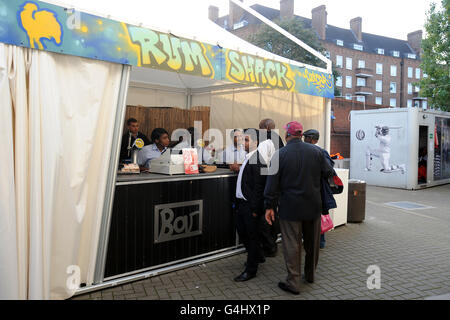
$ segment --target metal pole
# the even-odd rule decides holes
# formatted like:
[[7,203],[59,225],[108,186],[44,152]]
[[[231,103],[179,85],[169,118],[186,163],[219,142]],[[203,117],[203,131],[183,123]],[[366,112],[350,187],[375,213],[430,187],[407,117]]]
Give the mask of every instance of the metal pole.
[[231,2],[245,10],[254,16],[261,21],[280,33],[292,41],[324,62],[327,66],[327,72],[330,73],[332,72],[332,64],[331,60],[327,58],[323,55],[305,43],[294,36],[290,33],[271,21],[247,5],[243,3],[238,0],[230,0]]
[[325,102],[325,118],[326,116],[325,125],[325,149],[329,152],[330,152],[331,146],[331,99],[326,99]]
[[94,276],[94,285],[103,282],[109,236],[110,223],[115,189],[115,185],[118,167],[123,123],[124,121],[126,106],[126,100],[130,76],[131,66],[124,65],[122,70],[121,81],[119,92],[113,135],[111,152],[109,162],[109,167],[107,179],[106,192],[105,196],[100,229],[99,240]]

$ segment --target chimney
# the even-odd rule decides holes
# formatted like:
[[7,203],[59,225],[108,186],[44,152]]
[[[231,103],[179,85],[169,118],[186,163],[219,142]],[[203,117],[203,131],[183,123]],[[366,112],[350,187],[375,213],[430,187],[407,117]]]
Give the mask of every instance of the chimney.
[[325,40],[326,36],[326,31],[327,17],[326,6],[322,5],[313,9],[312,10],[312,26],[318,34],[320,40]]
[[208,17],[210,21],[216,22],[218,20],[219,14],[219,8],[215,6],[210,5],[208,8]]
[[351,20],[350,21],[350,29],[352,30],[356,37],[358,41],[358,42],[362,42],[362,19],[361,17],[357,17]]
[[280,3],[280,16],[281,20],[285,20],[292,19],[294,16],[294,0],[281,0]]
[[[241,18],[244,12],[244,9],[236,5],[231,1],[229,1],[229,11],[228,24],[231,30],[232,29],[233,29],[234,24],[238,22]],[[243,0],[238,0],[241,2],[243,2]]]
[[422,30],[418,30],[407,35],[408,43],[412,48],[419,56],[422,55],[422,51],[421,46],[423,33]]

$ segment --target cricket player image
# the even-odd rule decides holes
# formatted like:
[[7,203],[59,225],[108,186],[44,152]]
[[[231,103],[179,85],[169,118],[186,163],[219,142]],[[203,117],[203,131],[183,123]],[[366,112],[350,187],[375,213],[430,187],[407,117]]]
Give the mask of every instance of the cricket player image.
[[[368,147],[366,154],[366,171],[372,171],[372,163],[373,157],[379,158],[382,167],[380,171],[384,173],[390,173],[400,171],[404,174],[405,172],[405,165],[390,165],[391,147],[390,149],[391,141],[391,137],[389,133],[390,128],[386,126],[376,126],[376,130],[375,137],[380,141],[379,148],[375,149]],[[399,129],[397,126],[395,129]]]

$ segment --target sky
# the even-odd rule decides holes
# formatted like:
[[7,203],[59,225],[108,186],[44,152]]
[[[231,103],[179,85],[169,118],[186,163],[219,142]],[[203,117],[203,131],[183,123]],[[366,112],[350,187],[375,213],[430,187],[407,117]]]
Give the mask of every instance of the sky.
[[[309,0],[296,0],[294,13],[311,19],[311,9],[323,4],[327,6],[328,18],[328,24],[344,28],[349,28],[349,23],[351,19],[358,16],[362,17],[362,30],[365,32],[400,39],[406,40],[409,33],[423,28],[426,18],[426,12],[433,0]],[[226,15],[228,11],[228,0],[105,0],[56,0],[59,2],[72,4],[80,9],[91,9],[99,13],[110,14],[112,18],[125,14],[142,20],[146,12],[150,18],[152,12],[168,12],[172,18],[191,16],[192,24],[208,18],[208,9],[209,5],[219,6],[219,16]],[[270,7],[279,9],[279,0],[243,0],[248,6],[257,3]],[[141,22],[148,26],[152,26],[152,21],[136,21]],[[158,18],[163,19],[162,15],[158,14],[153,20],[157,23]],[[166,25],[170,25],[170,21],[164,16]]]

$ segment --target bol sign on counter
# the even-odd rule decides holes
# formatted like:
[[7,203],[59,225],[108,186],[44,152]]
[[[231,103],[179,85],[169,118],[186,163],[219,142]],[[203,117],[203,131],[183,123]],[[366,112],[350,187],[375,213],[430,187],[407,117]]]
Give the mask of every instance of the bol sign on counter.
[[202,234],[203,206],[203,200],[196,200],[194,201],[182,202],[160,205],[156,205],[154,211],[155,220],[154,231],[154,243],[159,243],[184,238],[190,237]]

